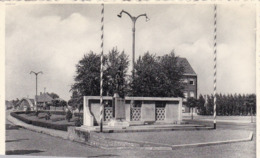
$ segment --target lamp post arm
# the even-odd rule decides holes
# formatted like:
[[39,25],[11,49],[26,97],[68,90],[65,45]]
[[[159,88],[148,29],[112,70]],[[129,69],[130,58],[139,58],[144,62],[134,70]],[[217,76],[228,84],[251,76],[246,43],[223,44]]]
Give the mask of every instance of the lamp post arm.
[[33,71],[31,71],[30,74],[34,73],[35,75],[37,74]]
[[38,74],[43,74],[43,72],[42,71],[35,73],[37,72],[31,71],[30,74],[34,73],[37,77]]
[[146,14],[142,14],[138,16],[137,15],[136,20],[140,17],[143,16],[147,17],[147,15]]
[[131,19],[132,20],[136,19],[132,16],[131,15],[131,14],[123,10],[122,9],[121,13],[124,13],[128,15]]

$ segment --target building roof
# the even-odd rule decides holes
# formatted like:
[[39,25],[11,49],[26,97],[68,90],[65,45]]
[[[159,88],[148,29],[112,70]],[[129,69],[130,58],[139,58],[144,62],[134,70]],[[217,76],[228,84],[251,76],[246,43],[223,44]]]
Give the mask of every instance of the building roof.
[[34,105],[34,99],[26,98],[22,98],[22,99],[16,104],[20,106],[20,105],[23,101],[27,101],[30,106],[33,107]]
[[186,58],[182,58],[178,57],[177,60],[178,65],[181,64],[184,68],[184,75],[197,75],[191,66]]
[[54,99],[46,93],[43,93],[37,96],[37,102],[50,102]]
[[8,107],[13,107],[14,105],[12,101],[9,101],[5,100],[5,105]]

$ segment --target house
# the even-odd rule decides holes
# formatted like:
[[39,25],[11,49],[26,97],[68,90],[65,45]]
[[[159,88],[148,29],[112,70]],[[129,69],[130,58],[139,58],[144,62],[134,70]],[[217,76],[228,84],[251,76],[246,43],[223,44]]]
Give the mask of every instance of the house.
[[14,108],[14,105],[12,101],[5,100],[5,102],[6,110]]
[[36,98],[38,108],[41,109],[45,107],[47,106],[45,105],[49,105],[53,103],[52,102],[53,98],[47,93],[44,93],[40,92],[40,95],[37,95],[37,100]]
[[19,110],[26,111],[27,109],[32,110],[34,109],[34,99],[24,98],[23,98],[20,100],[19,101],[16,105],[16,110]]
[[178,60],[177,62],[181,64],[184,68],[184,72],[182,80],[183,84],[183,93],[185,98],[183,100],[184,104],[183,108],[183,112],[191,112],[188,110],[190,109],[185,106],[187,99],[187,98],[192,97],[196,98],[197,100],[197,75],[191,66],[186,58],[178,58]]

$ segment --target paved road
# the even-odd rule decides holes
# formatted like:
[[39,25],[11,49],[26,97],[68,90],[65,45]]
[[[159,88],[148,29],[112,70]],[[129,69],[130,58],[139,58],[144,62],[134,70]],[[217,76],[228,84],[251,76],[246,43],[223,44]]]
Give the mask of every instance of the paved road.
[[[6,124],[7,129],[6,134],[6,153],[10,155],[25,155],[52,156],[56,156],[83,157],[156,157],[175,157],[186,158],[190,157],[197,158],[195,157],[201,158],[205,157],[216,158],[220,157],[229,158],[237,157],[248,158],[255,158],[256,143],[255,134],[254,135],[254,140],[250,142],[245,142],[229,144],[217,145],[201,147],[177,149],[169,151],[160,151],[138,150],[107,150],[95,148],[81,144],[57,138],[43,134],[30,131],[13,125],[7,121]],[[218,124],[218,128],[224,129],[241,130],[241,129],[255,132],[255,124],[235,124],[225,123],[223,124]]]

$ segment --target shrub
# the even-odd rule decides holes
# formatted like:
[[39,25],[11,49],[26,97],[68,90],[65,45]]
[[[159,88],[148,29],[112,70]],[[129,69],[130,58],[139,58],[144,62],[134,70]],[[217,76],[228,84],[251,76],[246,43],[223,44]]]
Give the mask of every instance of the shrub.
[[83,121],[82,117],[78,117],[75,121],[75,126],[80,127],[82,124],[83,126]]
[[35,115],[37,118],[40,112],[38,111],[37,112],[36,110]]
[[45,114],[45,119],[48,120],[50,120],[51,114],[50,112],[47,112],[46,116]]
[[79,113],[77,112],[73,114],[75,115],[73,116],[78,117],[83,117],[83,113]]
[[29,114],[31,109],[30,107],[27,107],[25,113],[25,114]]
[[[18,115],[17,113],[13,112],[11,113],[10,114],[10,115],[28,124],[32,124],[31,120],[28,119]],[[20,111],[19,113],[21,113]]]
[[66,119],[69,123],[70,121],[70,120],[72,117],[72,113],[69,109],[66,113]]
[[[23,114],[26,112],[11,112],[10,115],[28,124],[32,124],[33,125],[47,128],[54,129],[58,130],[67,131],[67,127],[71,125],[66,124],[68,125],[60,124],[55,124],[44,122],[34,120],[30,120],[19,115],[19,114]],[[48,115],[48,111],[47,114],[45,115]]]
[[43,127],[53,129],[65,131],[67,131],[67,127],[70,125],[55,124],[47,123],[48,122],[34,121],[33,119],[32,124],[33,125]]

